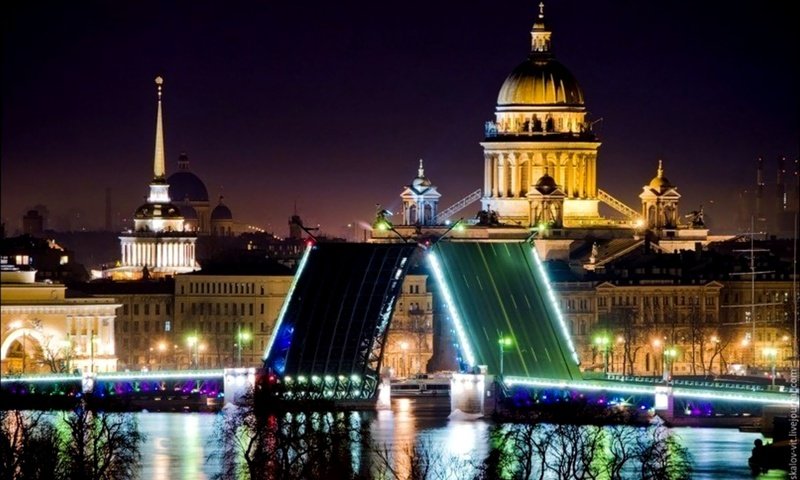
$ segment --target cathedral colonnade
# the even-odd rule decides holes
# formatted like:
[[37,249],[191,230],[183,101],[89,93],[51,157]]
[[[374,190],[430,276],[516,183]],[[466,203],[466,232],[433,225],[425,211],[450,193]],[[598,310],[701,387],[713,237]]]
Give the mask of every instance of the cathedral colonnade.
[[554,178],[556,182],[568,198],[587,199],[597,199],[596,147],[588,151],[556,150],[550,152],[539,149],[532,151],[506,150],[485,152],[484,181],[484,191],[488,198],[524,198],[538,180],[546,173]]

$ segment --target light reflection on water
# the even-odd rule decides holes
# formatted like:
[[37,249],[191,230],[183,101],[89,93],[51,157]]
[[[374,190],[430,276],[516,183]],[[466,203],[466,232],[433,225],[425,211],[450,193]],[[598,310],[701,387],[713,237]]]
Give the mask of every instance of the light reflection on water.
[[[387,447],[402,459],[409,445],[416,444],[441,449],[441,454],[464,459],[483,459],[488,452],[487,437],[490,424],[486,421],[448,420],[449,402],[437,404],[420,404],[410,399],[395,399],[391,410],[362,414],[363,421],[370,421],[371,440],[378,448]],[[221,469],[217,460],[207,461],[208,455],[221,446],[213,439],[217,415],[197,413],[139,413],[137,417],[141,431],[148,437],[142,448],[143,462],[140,479],[209,479]],[[753,433],[741,433],[734,429],[678,428],[674,430],[692,454],[695,470],[694,479],[711,480],[751,478],[747,463],[754,440],[761,435]],[[409,469],[400,459],[399,473]],[[783,478],[775,471],[769,478]],[[358,461],[354,454],[354,466]]]

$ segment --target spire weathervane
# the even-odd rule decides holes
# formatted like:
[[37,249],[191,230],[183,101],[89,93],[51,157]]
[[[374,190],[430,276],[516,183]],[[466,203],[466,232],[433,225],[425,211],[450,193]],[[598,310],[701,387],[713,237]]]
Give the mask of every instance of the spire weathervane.
[[418,176],[419,178],[423,178],[424,176],[424,170],[423,163],[423,159],[420,158],[419,163]]
[[540,2],[539,5],[539,13],[538,17],[541,19],[545,18],[544,17],[544,2]]
[[659,159],[657,174],[658,178],[662,178],[663,176],[663,164],[661,159]]

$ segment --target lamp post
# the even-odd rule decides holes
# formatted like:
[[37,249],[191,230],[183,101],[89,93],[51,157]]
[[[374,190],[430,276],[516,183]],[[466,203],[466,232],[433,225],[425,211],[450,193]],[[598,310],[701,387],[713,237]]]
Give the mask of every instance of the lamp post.
[[167,346],[166,342],[162,341],[158,343],[157,347],[159,354],[158,353],[159,365],[159,370],[163,369],[163,355],[167,348]]
[[664,350],[664,371],[663,375],[664,381],[668,382],[671,378],[672,374],[672,368],[674,361],[678,354],[677,350],[674,346]]
[[771,368],[771,384],[774,388],[775,384],[776,366],[777,349],[774,347],[765,347],[763,350],[764,357],[770,360]]
[[[653,376],[657,376],[658,372],[658,368],[657,361],[660,356],[662,356],[661,360],[663,361],[663,352],[662,355],[658,355],[657,354],[653,356],[654,363]],[[661,340],[657,338],[652,340],[651,344],[653,348],[654,352],[658,352],[661,346]]]
[[247,341],[249,342],[251,338],[251,334],[249,332],[241,330],[241,324],[238,328],[237,339],[237,366],[242,368],[242,346],[243,342]]
[[605,335],[600,335],[594,338],[594,342],[597,346],[603,350],[604,362],[604,373],[606,376],[609,372],[609,360],[608,356],[610,344],[610,339]]
[[198,367],[198,354],[199,340],[196,334],[187,338],[187,343],[191,350],[193,366],[196,370]]
[[505,347],[512,345],[513,341],[512,337],[505,337],[505,336],[498,339],[499,348],[500,352],[500,357],[499,374],[502,378],[504,369],[504,351]]

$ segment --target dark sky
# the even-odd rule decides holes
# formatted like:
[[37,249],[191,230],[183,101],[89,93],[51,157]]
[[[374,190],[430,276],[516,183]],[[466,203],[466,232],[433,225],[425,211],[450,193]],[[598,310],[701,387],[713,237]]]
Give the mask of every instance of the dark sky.
[[[114,211],[127,218],[146,194],[152,171],[155,113],[154,76],[165,76],[164,110],[168,174],[176,170],[178,153],[188,151],[193,171],[206,181],[213,202],[222,193],[237,219],[285,233],[294,202],[307,223],[320,223],[324,231],[336,234],[350,221],[371,221],[375,203],[398,207],[401,188],[415,176],[418,157],[426,160],[426,172],[442,193],[444,207],[482,185],[483,158],[480,146],[484,121],[493,117],[497,93],[507,74],[526,57],[536,6],[532,0],[495,1],[303,2],[46,2],[19,0],[2,3],[2,216],[12,234],[26,209],[38,203],[48,206],[54,223],[59,216],[81,214],[72,226],[93,229],[103,225],[105,187],[112,187]],[[664,158],[667,177],[680,188],[683,212],[704,203],[717,231],[733,224],[733,198],[755,178],[755,157],[766,157],[767,181],[773,181],[777,156],[798,157],[798,17],[791,2],[671,1],[556,1],[546,5],[556,56],[579,79],[592,119],[604,118],[595,128],[603,142],[598,160],[599,186],[638,209],[640,188],[654,175],[658,158]]]

